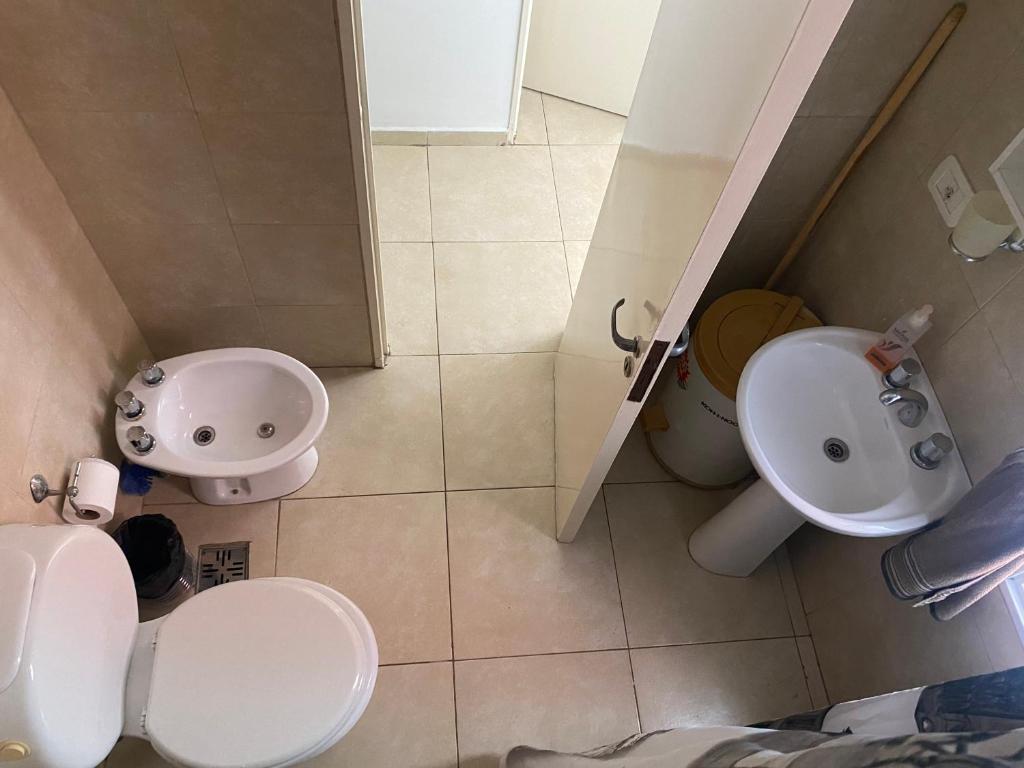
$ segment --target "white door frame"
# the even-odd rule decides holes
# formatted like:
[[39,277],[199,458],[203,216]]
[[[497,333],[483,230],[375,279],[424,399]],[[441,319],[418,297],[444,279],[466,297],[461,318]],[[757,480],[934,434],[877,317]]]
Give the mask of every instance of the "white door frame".
[[522,0],[519,30],[509,117],[509,122],[506,143],[513,144],[517,132],[523,80],[525,71],[527,46],[533,0]]
[[358,227],[363,261],[373,363],[376,368],[385,367],[389,352],[387,339],[372,166],[372,147],[367,99],[360,0],[336,0],[336,23],[346,95],[346,108],[350,137],[357,206]]
[[[656,381],[672,345],[686,324],[752,198],[850,7],[852,0],[810,0],[715,207],[697,243],[652,338],[669,342],[651,382]],[[573,541],[602,485],[611,465],[651,390],[649,385],[642,402],[623,400],[570,510],[558,510],[557,538],[565,543]],[[643,361],[637,361],[637,369],[643,368]]]

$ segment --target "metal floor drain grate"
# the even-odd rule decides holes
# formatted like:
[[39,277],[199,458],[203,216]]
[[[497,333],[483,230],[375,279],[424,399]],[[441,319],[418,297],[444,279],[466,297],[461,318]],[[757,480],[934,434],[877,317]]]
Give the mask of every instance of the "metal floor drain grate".
[[250,541],[219,544],[206,544],[199,547],[198,578],[196,588],[197,593],[220,584],[249,579],[249,555]]

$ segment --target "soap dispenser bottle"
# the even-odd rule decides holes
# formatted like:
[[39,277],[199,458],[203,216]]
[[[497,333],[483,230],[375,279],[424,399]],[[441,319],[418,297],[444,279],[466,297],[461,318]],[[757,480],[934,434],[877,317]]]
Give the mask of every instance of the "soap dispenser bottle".
[[865,357],[877,368],[884,373],[893,368],[909,353],[913,345],[932,325],[930,318],[933,311],[932,305],[927,304],[918,309],[907,312],[893,323],[881,338],[866,352]]

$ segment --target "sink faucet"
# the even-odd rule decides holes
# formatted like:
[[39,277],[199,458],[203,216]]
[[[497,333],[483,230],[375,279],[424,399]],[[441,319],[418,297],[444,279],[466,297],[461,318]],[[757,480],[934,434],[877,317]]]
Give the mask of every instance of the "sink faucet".
[[915,390],[907,388],[891,388],[883,391],[879,394],[879,400],[883,405],[888,406],[899,404],[897,412],[897,417],[902,424],[909,427],[916,427],[920,425],[928,411],[928,402],[924,395]]

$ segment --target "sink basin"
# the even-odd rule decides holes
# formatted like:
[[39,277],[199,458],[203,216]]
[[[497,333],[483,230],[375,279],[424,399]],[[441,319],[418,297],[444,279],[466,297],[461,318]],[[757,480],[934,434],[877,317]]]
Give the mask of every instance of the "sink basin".
[[926,397],[929,408],[919,426],[907,427],[896,417],[900,405],[883,406],[878,395],[887,388],[877,370],[864,357],[864,352],[878,339],[877,332],[828,326],[789,333],[768,343],[751,357],[741,376],[736,402],[743,443],[761,479],[692,534],[689,550],[699,564],[714,572],[746,577],[805,520],[837,533],[858,536],[886,536],[910,533],[943,516],[971,485],[957,449],[944,457],[936,469],[926,470],[911,462],[911,447],[935,433],[952,434],[926,372],[916,375],[909,386]]

